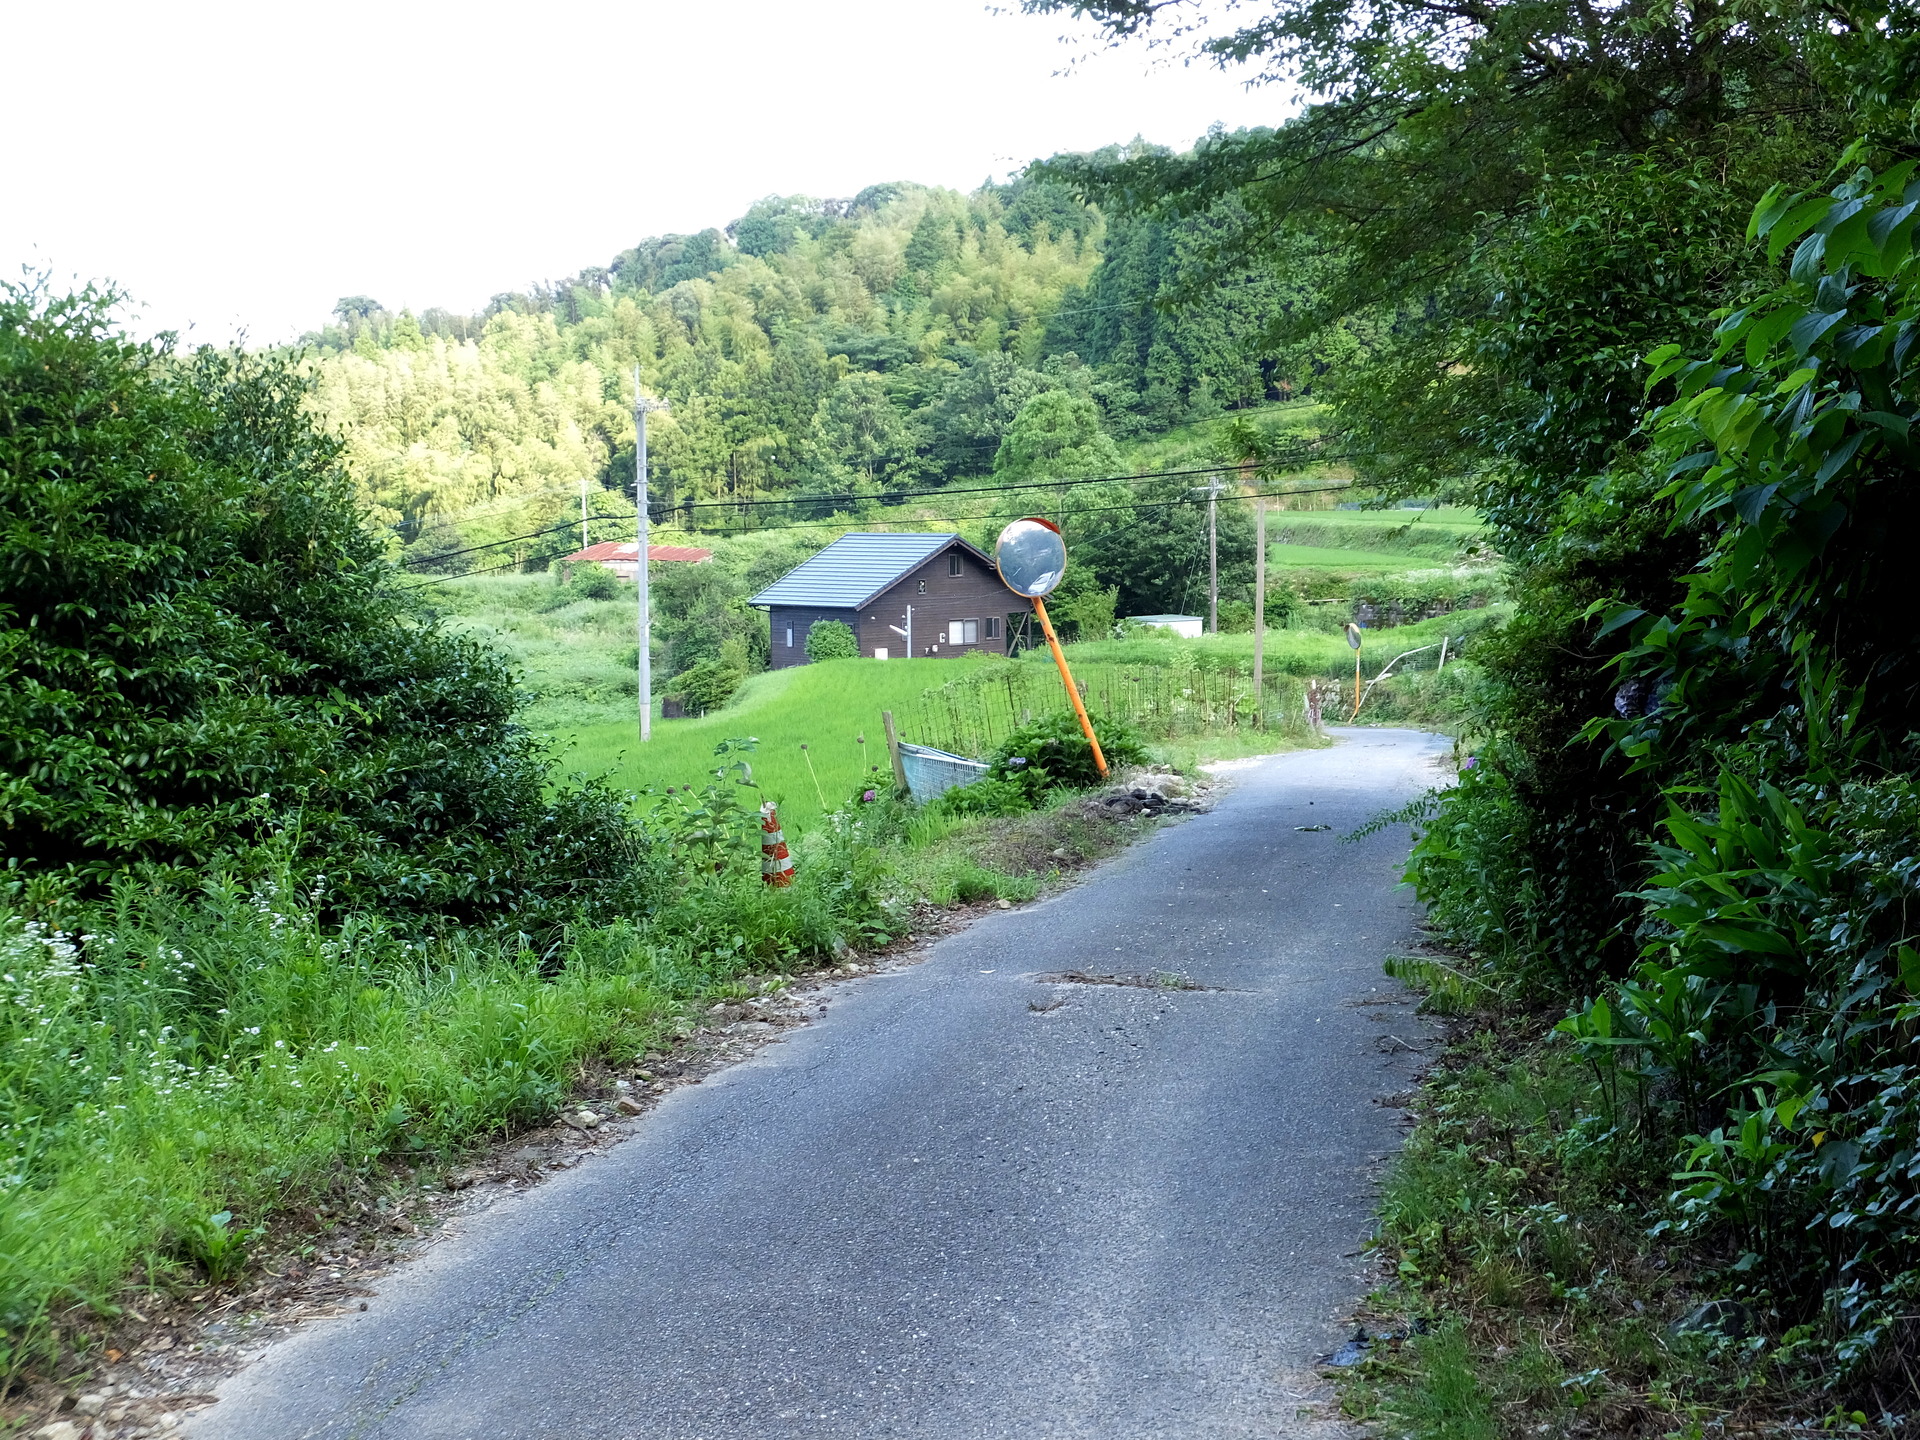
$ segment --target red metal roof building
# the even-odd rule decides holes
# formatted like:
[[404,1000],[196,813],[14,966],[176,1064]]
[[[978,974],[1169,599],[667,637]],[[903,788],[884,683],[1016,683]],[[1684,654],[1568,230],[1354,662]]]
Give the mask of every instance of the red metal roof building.
[[[632,579],[636,570],[637,542],[609,542],[595,544],[563,557],[562,563],[595,563],[623,578]],[[710,549],[672,545],[648,545],[649,564],[665,562],[697,564],[710,560],[712,553]]]

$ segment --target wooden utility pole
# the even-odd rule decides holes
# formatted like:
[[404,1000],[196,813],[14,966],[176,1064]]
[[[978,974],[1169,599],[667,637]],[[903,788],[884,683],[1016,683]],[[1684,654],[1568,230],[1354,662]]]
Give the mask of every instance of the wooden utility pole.
[[1266,501],[1260,497],[1256,502],[1256,573],[1254,602],[1253,681],[1256,726],[1263,724],[1264,711],[1263,672],[1264,638],[1266,628],[1264,602],[1266,583]]

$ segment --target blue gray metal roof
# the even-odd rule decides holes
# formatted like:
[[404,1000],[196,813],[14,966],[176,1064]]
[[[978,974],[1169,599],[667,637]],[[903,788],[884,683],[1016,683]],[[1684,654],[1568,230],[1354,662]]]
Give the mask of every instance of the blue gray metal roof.
[[983,560],[987,558],[954,533],[896,533],[850,532],[836,540],[749,600],[753,606],[811,606],[856,610],[956,541]]

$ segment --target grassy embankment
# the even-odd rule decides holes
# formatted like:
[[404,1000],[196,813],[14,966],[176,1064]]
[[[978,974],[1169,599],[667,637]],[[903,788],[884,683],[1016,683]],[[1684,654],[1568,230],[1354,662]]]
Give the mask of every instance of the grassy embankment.
[[[562,769],[604,776],[617,787],[641,792],[701,779],[719,740],[752,735],[761,743],[752,757],[756,780],[792,826],[803,829],[888,770],[880,712],[893,710],[904,739],[940,743],[939,735],[916,733],[915,719],[926,691],[945,685],[972,663],[940,660],[842,661],[755,675],[726,708],[701,718],[655,722],[653,738],[642,748],[633,711],[632,608],[624,600],[580,602],[543,611],[553,583],[541,576],[466,581],[447,588],[459,625],[511,654],[535,697],[528,723],[553,737]],[[1096,696],[1123,673],[1251,670],[1252,636],[1246,632],[1181,640],[1159,631],[1066,647],[1077,677]],[[1323,606],[1305,614],[1294,628],[1269,630],[1265,661],[1269,677],[1351,679],[1353,657],[1339,631],[1345,611]],[[1167,736],[1153,744],[1158,759],[1188,767],[1207,760],[1274,751],[1303,741],[1283,728],[1277,733],[1242,728]],[[1401,652],[1469,634],[1486,625],[1491,613],[1478,610],[1369,633],[1362,657],[1363,674],[1370,677]],[[1365,718],[1383,722],[1438,713],[1433,650],[1403,663],[1406,678],[1368,697]],[[1033,650],[1014,663],[1051,672],[1050,657]],[[1439,678],[1447,685],[1465,684],[1469,670]],[[1296,687],[1278,720],[1294,719]]]
[[1522,995],[1500,993],[1450,967],[1417,960],[1394,968],[1430,991],[1429,1006],[1460,1020],[1460,1033],[1415,1100],[1416,1127],[1383,1181],[1377,1244],[1392,1280],[1372,1297],[1363,1321],[1377,1340],[1367,1361],[1343,1374],[1343,1404],[1352,1416],[1409,1440],[1499,1440],[1504,1437],[1783,1435],[1810,1432],[1806,1417],[1827,1413],[1818,1433],[1873,1434],[1866,1415],[1833,1408],[1811,1325],[1770,1336],[1746,1306],[1713,1298],[1734,1255],[1677,1241],[1655,1228],[1652,1216],[1672,1216],[1669,1155],[1642,1135],[1633,1097],[1610,1087],[1567,1046],[1543,1039],[1544,1019]]

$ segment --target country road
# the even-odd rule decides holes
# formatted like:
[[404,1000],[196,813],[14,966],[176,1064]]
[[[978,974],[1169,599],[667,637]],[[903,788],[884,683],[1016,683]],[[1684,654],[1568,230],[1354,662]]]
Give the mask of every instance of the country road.
[[[1335,748],[1277,756],[1244,770],[1213,812],[1167,827],[1051,900],[990,917],[932,946],[924,963],[841,986],[826,1017],[705,1083],[674,1093],[626,1144],[461,1223],[461,1231],[387,1278],[367,1311],[313,1323],[239,1373],[185,1433],[197,1440],[865,1440],[1145,1440],[1326,1434],[1326,1421],[1299,1417],[1315,1358],[1339,1344],[1342,1318],[1364,1292],[1373,1176],[1399,1139],[1399,1111],[1377,1102],[1408,1088],[1420,1065],[1421,1025],[1380,961],[1414,939],[1418,908],[1397,879],[1407,843],[1404,826],[1344,844],[1341,835],[1434,782],[1445,740],[1404,730],[1351,730]],[[1208,990],[1041,983],[1034,976],[1068,971],[1183,974]]]

